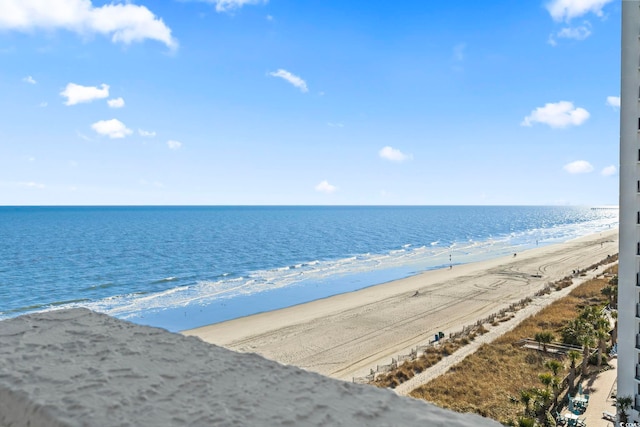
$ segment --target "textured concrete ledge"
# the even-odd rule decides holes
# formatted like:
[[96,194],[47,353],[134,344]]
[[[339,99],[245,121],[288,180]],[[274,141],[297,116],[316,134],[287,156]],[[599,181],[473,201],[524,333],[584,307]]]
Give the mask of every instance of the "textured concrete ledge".
[[160,329],[136,325],[83,309],[73,309],[24,316],[0,322],[0,426],[183,426],[448,426],[500,426],[497,422],[469,414],[457,414],[417,400],[399,397],[390,391],[338,381],[294,367],[282,365],[253,354],[240,354],[205,343],[199,339],[170,333]]

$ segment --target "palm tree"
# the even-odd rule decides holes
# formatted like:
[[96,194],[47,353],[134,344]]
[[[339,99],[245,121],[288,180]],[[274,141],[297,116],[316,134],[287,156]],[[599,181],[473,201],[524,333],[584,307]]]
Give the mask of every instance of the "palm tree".
[[628,422],[628,415],[626,412],[631,406],[633,402],[632,398],[629,395],[624,397],[617,397],[616,402],[616,407],[618,411],[620,423],[622,425]]
[[[550,370],[553,374],[550,384],[552,388],[553,393],[554,405],[555,407],[557,405],[557,401],[560,389],[561,381],[558,377],[559,371],[565,367],[560,361],[553,359],[545,362],[544,365],[545,367]],[[540,380],[544,383],[543,379],[541,377]]]
[[602,289],[601,290],[602,295],[606,296],[608,300],[608,304],[611,308],[615,307],[615,302],[617,299],[617,287],[609,286],[607,286]]
[[618,276],[616,275],[609,280],[609,285],[604,288],[601,291],[602,294],[608,297],[610,307],[617,308],[618,286]]
[[594,344],[595,329],[594,326],[601,314],[596,307],[590,306],[582,310],[578,318],[570,322],[571,332],[574,338],[583,348],[582,376],[587,374],[587,367],[590,349]]
[[586,376],[587,372],[590,349],[594,344],[594,339],[593,335],[594,335],[593,327],[589,324],[586,325],[590,326],[585,330],[583,334],[579,336],[579,342],[583,347],[582,375]]
[[553,376],[557,376],[559,372],[564,366],[562,363],[557,360],[553,359],[555,360],[550,360],[546,362],[545,362],[544,366],[551,371],[552,371],[553,375]]
[[539,345],[542,344],[544,353],[547,353],[547,344],[551,343],[553,341],[554,337],[553,333],[552,333],[548,331],[544,331],[542,332],[536,333],[534,338],[538,343]]
[[595,326],[595,325],[602,316],[602,312],[600,308],[596,306],[588,306],[583,308],[578,317],[578,318],[583,320]]
[[525,410],[523,414],[528,415],[530,411],[530,406],[529,406],[533,397],[533,394],[528,390],[521,390],[520,393],[520,400],[525,406]]
[[560,387],[562,382],[561,379],[556,376],[554,376],[551,384],[553,392],[554,403],[553,406],[557,406],[558,402],[558,397],[560,393]]
[[609,334],[607,330],[601,328],[596,331],[596,337],[598,341],[597,364],[597,366],[601,366],[602,362],[603,355],[606,351],[606,344],[608,337],[609,339]]
[[568,351],[568,356],[571,362],[568,381],[569,383],[569,391],[572,392],[574,391],[575,385],[574,385],[576,373],[576,362],[581,356],[579,352],[575,350]]
[[611,333],[611,346],[615,346],[617,342],[618,324],[618,313],[617,311],[613,311],[612,310],[611,315],[614,320],[614,325],[613,329]]
[[[602,362],[602,356],[606,349],[606,342],[609,337],[610,322],[601,309],[595,306],[588,306],[581,311],[578,320],[584,322],[583,328],[582,326],[578,340],[583,346],[590,347],[594,345],[594,340],[597,339],[598,349],[598,366],[600,366]],[[587,339],[586,335],[590,335],[591,339]],[[587,372],[583,366],[583,374]],[[585,350],[585,355],[589,355],[586,349]]]
[[518,427],[535,427],[536,423],[535,424],[535,419],[522,417],[518,419]]
[[562,339],[563,343],[568,344],[575,345],[579,345],[579,337],[584,334],[585,330],[587,327],[588,322],[581,318],[576,318],[569,321],[566,326],[562,330]]
[[554,376],[549,373],[543,373],[538,375],[539,379],[548,391],[550,385],[553,383]]
[[[534,389],[535,397],[536,397],[534,405],[535,405],[535,412],[538,416],[543,413],[547,410],[552,399],[552,394],[548,389]],[[551,378],[550,384],[553,378],[549,374],[550,380]]]

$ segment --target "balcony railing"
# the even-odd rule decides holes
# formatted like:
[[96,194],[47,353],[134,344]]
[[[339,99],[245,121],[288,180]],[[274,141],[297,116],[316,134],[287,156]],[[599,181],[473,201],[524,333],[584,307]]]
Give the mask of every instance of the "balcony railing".
[[640,395],[636,395],[635,398],[635,402],[634,409],[639,412],[640,412]]
[[636,374],[635,378],[638,380],[640,380],[640,364],[636,364]]
[[639,318],[640,318],[640,304],[636,304],[636,317]]
[[636,337],[636,349],[640,349],[640,334],[637,334]]

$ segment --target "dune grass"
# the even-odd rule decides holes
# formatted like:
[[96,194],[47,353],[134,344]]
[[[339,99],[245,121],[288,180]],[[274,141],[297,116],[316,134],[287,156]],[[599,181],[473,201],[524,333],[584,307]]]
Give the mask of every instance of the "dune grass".
[[[543,364],[554,357],[537,351],[521,348],[513,344],[525,338],[533,338],[538,332],[551,331],[559,341],[561,330],[569,321],[577,316],[579,310],[589,305],[605,305],[606,299],[600,292],[602,288],[608,285],[608,278],[598,278],[589,281],[576,288],[567,296],[551,304],[536,315],[524,320],[519,326],[490,343],[482,346],[474,353],[443,375],[413,391],[410,396],[433,402],[439,406],[461,412],[472,412],[495,419],[503,423],[511,422],[523,414],[524,405],[519,401],[520,391],[524,389],[543,387],[538,376],[547,371]],[[561,378],[568,373],[569,361],[563,360],[565,367],[559,374]],[[617,274],[617,266],[612,272]]]
[[453,340],[447,340],[441,345],[428,348],[418,357],[414,360],[405,361],[400,366],[389,373],[380,375],[374,380],[372,384],[378,387],[385,388],[394,388],[437,363],[443,358],[452,354],[461,347],[467,345],[478,336],[488,332],[481,324],[467,335]]

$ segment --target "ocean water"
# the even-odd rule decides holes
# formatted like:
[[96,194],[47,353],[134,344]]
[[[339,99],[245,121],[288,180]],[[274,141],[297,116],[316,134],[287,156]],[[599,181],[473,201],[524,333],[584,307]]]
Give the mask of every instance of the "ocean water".
[[82,306],[135,322],[157,326],[176,331],[305,302],[416,274],[421,271],[500,256],[537,246],[560,242],[618,226],[618,209],[592,209],[588,207],[501,207],[481,206],[371,207],[0,207],[0,320],[35,311]]

